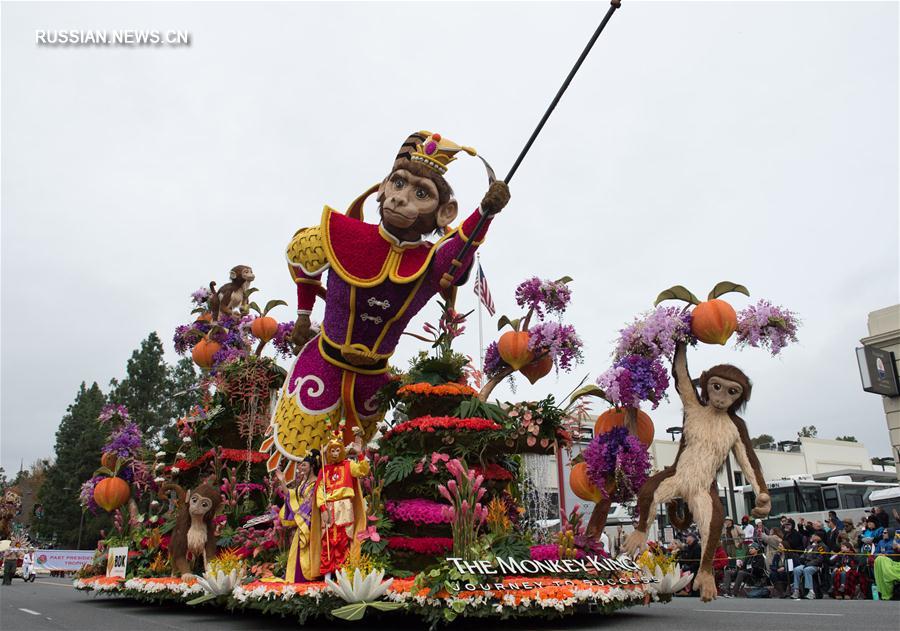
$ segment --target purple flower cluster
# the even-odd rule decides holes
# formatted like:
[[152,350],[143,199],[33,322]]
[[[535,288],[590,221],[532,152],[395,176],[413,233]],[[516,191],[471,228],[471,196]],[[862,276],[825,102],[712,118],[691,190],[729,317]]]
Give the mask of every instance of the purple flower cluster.
[[114,453],[120,458],[137,458],[141,449],[143,438],[140,428],[133,421],[126,421],[123,425],[111,433],[103,450],[104,453]]
[[639,355],[627,355],[619,360],[597,379],[597,383],[606,395],[607,400],[617,406],[638,407],[641,401],[650,401],[654,410],[664,396],[669,384],[669,376],[659,357],[652,359]]
[[[650,468],[649,456],[645,447],[625,427],[618,427],[598,435],[591,441],[583,453],[589,479],[599,488],[605,497],[610,497],[615,501],[625,501],[632,497],[647,479]],[[606,485],[614,479],[615,485],[611,493],[607,492]]]
[[202,287],[197,290],[191,293],[191,302],[197,306],[201,306],[205,305],[210,296],[210,290],[206,287]]
[[96,515],[100,509],[99,505],[94,501],[94,490],[97,484],[107,476],[98,476],[93,477],[82,484],[79,496],[81,506]]
[[484,372],[486,377],[490,379],[509,367],[500,356],[497,342],[492,342],[487,348],[485,352],[484,363]]
[[213,374],[220,364],[229,362],[247,355],[251,346],[250,328],[253,318],[249,316],[238,318],[223,316],[219,319],[218,326],[213,330],[213,324],[206,321],[197,321],[193,323],[176,327],[173,339],[176,352],[180,355],[186,354],[202,339],[209,333],[209,338],[223,346],[213,357]]
[[117,419],[121,421],[128,421],[130,417],[127,409],[124,405],[116,404],[107,404],[102,408],[97,420],[101,423],[106,423],[114,419]]
[[628,355],[640,355],[652,359],[663,357],[672,358],[677,342],[684,342],[691,345],[696,344],[696,339],[691,333],[691,314],[676,307],[665,307],[661,306],[638,317],[630,324],[621,330],[614,356],[617,360]]
[[583,358],[582,351],[583,343],[572,325],[566,325],[553,321],[544,321],[534,326],[529,329],[529,350],[536,354],[547,352],[557,368],[567,372],[580,363]]
[[542,320],[544,318],[545,312],[563,314],[571,300],[571,291],[565,282],[559,282],[539,279],[535,276],[519,284],[515,291],[515,297],[518,306],[533,309]]
[[293,347],[290,341],[289,337],[293,329],[295,322],[291,321],[289,322],[279,323],[274,337],[272,342],[277,354],[285,358],[291,358],[294,354]]
[[737,345],[767,348],[773,356],[777,354],[791,342],[798,342],[796,334],[800,323],[799,319],[795,313],[782,307],[773,305],[768,300],[760,300],[757,304],[749,306],[737,314]]

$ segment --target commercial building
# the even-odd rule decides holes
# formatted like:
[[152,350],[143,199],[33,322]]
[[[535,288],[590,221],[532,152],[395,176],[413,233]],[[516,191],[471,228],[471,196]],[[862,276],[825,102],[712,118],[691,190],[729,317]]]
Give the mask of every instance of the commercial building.
[[895,305],[868,313],[868,328],[869,336],[860,340],[863,346],[857,352],[859,366],[864,389],[882,397],[891,446],[891,452],[895,462],[900,462],[900,400],[897,375],[900,356],[900,305]]

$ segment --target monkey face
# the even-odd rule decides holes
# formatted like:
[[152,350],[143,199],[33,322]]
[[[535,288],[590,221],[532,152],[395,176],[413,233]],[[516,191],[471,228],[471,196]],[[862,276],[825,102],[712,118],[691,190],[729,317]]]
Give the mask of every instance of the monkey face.
[[455,200],[450,200],[441,206],[437,187],[429,178],[417,176],[405,169],[400,168],[396,170],[382,182],[378,190],[381,201],[381,210],[383,221],[387,226],[393,228],[398,235],[403,234],[406,239],[416,239],[437,229],[445,227],[455,219],[457,212],[457,206]]
[[741,396],[743,392],[743,387],[736,382],[728,380],[718,376],[714,376],[709,379],[708,386],[708,398],[711,405],[718,410],[725,411],[729,409]]
[[212,500],[198,493],[195,493],[190,496],[189,507],[189,511],[192,516],[203,516],[212,508]]
[[233,267],[230,273],[230,278],[231,280],[240,284],[244,282],[249,282],[255,280],[255,274],[250,266],[242,265],[238,265]]

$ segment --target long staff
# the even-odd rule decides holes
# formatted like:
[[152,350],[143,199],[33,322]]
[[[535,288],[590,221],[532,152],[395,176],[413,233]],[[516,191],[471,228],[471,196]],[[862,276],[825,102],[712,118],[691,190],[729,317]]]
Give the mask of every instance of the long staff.
[[[525,145],[503,181],[509,183],[566,90],[615,11],[621,6],[621,0],[611,0],[610,7],[569,73]],[[441,287],[445,289],[451,285],[453,279],[469,250],[474,239],[465,242],[457,258],[452,263],[449,271],[444,274],[440,282]],[[482,214],[477,223],[473,235],[478,235],[490,215]]]

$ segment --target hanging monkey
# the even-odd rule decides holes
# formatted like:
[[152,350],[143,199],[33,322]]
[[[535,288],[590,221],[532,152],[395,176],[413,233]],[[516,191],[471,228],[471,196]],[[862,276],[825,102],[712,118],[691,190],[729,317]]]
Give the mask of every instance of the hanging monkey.
[[647,480],[638,493],[639,523],[624,543],[623,550],[634,555],[646,542],[648,525],[656,505],[666,502],[670,515],[674,515],[677,497],[686,501],[688,513],[682,518],[678,515],[672,523],[683,526],[696,519],[701,540],[701,561],[694,584],[704,602],[714,599],[717,593],[712,568],[712,562],[724,522],[724,511],[718,494],[716,475],[731,450],[756,494],[755,508],[751,511],[754,517],[766,517],[770,512],[771,502],[759,461],[752,447],[745,422],[736,414],[750,398],[752,383],[741,370],[731,365],[717,365],[701,374],[699,398],[693,385],[687,368],[686,344],[678,343],[673,360],[673,374],[676,388],[683,405],[683,432],[675,462]]
[[167,491],[176,491],[176,522],[169,545],[169,553],[173,576],[190,577],[193,564],[186,556],[190,552],[195,560],[202,555],[204,572],[210,559],[216,556],[216,539],[213,519],[222,501],[218,489],[207,483],[201,484],[194,489],[185,491],[179,484],[167,483],[160,488],[158,495],[162,499],[167,499]]

